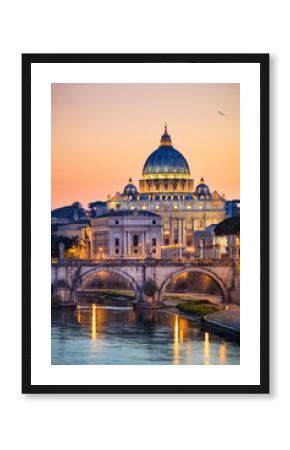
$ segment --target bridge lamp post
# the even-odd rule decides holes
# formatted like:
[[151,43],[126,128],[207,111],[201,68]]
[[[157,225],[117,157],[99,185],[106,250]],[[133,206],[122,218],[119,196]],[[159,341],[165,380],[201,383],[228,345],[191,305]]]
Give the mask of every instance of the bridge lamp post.
[[101,246],[99,249],[100,259],[101,262],[102,260],[102,255],[103,249]]

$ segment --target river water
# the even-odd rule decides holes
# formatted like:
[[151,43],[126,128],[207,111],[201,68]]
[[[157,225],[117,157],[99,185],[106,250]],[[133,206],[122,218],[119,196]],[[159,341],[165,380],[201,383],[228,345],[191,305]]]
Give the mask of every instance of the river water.
[[240,348],[238,343],[234,340],[206,331],[200,326],[176,314],[170,314],[164,311],[143,311],[123,308],[115,309],[107,309],[92,305],[84,309],[79,309],[75,311],[57,310],[52,310],[52,365],[95,365],[100,364],[122,365],[126,364],[135,365],[187,364],[196,365],[213,364],[217,365],[226,364],[240,364]]

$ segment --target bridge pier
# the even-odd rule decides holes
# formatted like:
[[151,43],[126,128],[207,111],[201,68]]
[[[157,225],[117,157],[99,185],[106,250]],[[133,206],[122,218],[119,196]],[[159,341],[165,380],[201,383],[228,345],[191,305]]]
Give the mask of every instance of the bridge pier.
[[142,296],[138,301],[134,302],[134,309],[150,309],[152,310],[161,309],[165,307],[164,303],[159,300],[159,292],[158,295],[150,296],[148,296],[144,294]]

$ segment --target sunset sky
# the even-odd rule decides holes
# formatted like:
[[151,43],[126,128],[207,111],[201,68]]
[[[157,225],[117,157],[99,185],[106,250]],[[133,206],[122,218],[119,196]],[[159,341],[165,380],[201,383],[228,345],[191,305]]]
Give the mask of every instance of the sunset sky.
[[[175,148],[181,152],[189,163],[191,175],[197,185],[202,175],[211,189],[225,195],[227,199],[240,198],[240,91],[239,84],[52,84],[52,209],[79,201],[86,207],[88,202],[107,199],[108,194],[122,191],[130,176],[138,188],[138,181],[141,177],[143,166],[149,154],[157,148],[166,122]],[[217,111],[222,111],[225,115],[220,115]]]

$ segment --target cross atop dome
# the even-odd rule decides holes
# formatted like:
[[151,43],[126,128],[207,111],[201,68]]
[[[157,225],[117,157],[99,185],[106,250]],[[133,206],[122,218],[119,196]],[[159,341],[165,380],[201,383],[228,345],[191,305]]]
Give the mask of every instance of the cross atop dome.
[[164,132],[162,136],[161,135],[161,139],[160,143],[161,145],[172,146],[172,142],[171,137],[168,133],[167,128],[167,123],[165,122],[164,128]]

